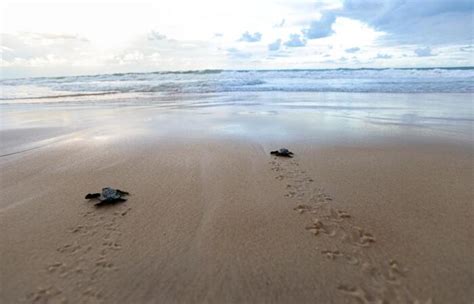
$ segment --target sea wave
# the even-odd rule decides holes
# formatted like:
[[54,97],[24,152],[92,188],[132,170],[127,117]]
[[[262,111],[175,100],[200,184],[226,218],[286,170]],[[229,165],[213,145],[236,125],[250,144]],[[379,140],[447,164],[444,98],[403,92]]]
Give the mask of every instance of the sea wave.
[[[163,93],[167,94],[184,93],[258,92],[351,92],[368,93],[373,92],[384,93],[474,93],[474,67],[463,67],[461,68],[424,68],[390,69],[351,69],[291,70],[210,70],[142,73],[122,73],[95,75],[12,79],[1,80],[0,85],[2,89],[1,100],[11,100],[25,98],[55,98],[99,94],[130,93],[134,92],[147,93]],[[38,93],[29,93],[25,91]]]
[[85,97],[98,96],[116,94],[120,92],[100,92],[98,93],[87,93],[67,94],[53,95],[39,96],[19,97],[5,97],[7,98],[0,97],[1,102],[2,101],[13,100],[20,100],[41,99],[52,99],[59,98],[80,97]]

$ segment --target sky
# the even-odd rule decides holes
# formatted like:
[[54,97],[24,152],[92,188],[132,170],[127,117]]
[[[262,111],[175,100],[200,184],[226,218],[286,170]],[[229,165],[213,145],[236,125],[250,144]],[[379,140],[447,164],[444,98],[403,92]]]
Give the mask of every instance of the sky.
[[0,0],[1,20],[0,28],[1,78],[160,71],[168,70],[229,69],[251,69],[399,67],[474,66],[474,1],[470,0],[237,0],[164,0],[156,1],[80,0],[43,1]]

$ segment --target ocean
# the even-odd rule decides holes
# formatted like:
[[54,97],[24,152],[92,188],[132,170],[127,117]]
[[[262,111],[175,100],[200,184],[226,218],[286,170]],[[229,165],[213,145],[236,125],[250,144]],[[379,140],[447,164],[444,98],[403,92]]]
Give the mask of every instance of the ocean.
[[9,103],[13,100],[59,97],[72,95],[76,96],[98,94],[136,93],[189,94],[243,92],[344,92],[367,93],[474,93],[474,66],[463,68],[432,68],[410,69],[338,69],[316,70],[213,70],[175,72],[135,73],[124,73],[97,75],[14,79],[0,80],[2,103]]
[[[356,140],[378,137],[401,136],[405,134],[432,134],[473,141],[474,67],[461,68],[372,69],[284,70],[211,70],[176,72],[130,73],[79,76],[6,79],[0,81],[0,130],[51,127],[81,128],[85,125],[115,126],[110,132],[137,130],[149,130],[181,136],[199,135],[211,132],[218,135],[260,138],[281,138],[285,140],[328,139],[342,138]],[[136,109],[147,110],[138,115]]]

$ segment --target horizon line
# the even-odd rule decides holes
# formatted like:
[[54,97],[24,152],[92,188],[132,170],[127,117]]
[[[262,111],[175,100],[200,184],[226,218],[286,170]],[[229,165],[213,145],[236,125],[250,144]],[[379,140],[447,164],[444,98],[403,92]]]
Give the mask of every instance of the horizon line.
[[457,70],[467,70],[474,69],[474,66],[434,66],[432,67],[391,67],[375,68],[371,67],[349,68],[293,68],[271,69],[206,69],[184,70],[167,70],[148,72],[126,72],[104,73],[69,75],[51,76],[34,76],[28,77],[6,78],[0,79],[0,81],[9,80],[35,79],[48,78],[52,78],[85,77],[93,77],[101,75],[117,76],[138,74],[136,75],[145,74],[191,74],[195,73],[200,74],[228,72],[278,72],[291,71],[295,72],[304,71],[317,71],[360,70],[432,70],[436,69]]

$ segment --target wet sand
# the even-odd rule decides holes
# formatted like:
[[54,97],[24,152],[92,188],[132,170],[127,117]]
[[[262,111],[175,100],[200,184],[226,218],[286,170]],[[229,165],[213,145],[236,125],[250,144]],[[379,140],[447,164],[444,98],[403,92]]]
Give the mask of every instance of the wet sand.
[[[391,303],[469,303],[474,297],[473,289],[474,275],[472,209],[473,150],[470,144],[454,144],[437,140],[380,140],[367,143],[343,142],[323,145],[309,141],[289,142],[267,139],[251,140],[213,136],[196,137],[180,136],[136,135],[115,139],[68,129],[60,136],[55,129],[36,134],[22,130],[39,140],[31,146],[38,148],[0,157],[1,187],[0,212],[1,268],[0,299],[3,303],[233,303]],[[131,192],[127,202],[99,209],[83,198],[86,193],[99,191],[102,186],[112,186]],[[268,152],[283,145],[291,149],[297,154],[294,159],[272,158]],[[15,131],[7,130],[1,134],[14,145]]]

